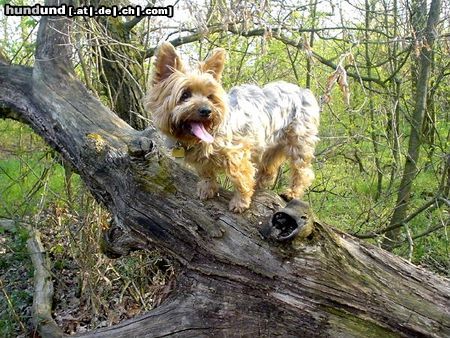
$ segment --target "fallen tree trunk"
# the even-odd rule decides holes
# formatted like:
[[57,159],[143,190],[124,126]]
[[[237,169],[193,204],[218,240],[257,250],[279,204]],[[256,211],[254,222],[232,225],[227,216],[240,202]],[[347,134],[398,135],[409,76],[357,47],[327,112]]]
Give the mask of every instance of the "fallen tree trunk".
[[299,226],[313,225],[312,233],[286,242],[263,239],[257,230],[271,221],[276,227],[277,219],[270,216],[284,204],[277,196],[268,192],[259,194],[249,210],[240,216],[227,212],[228,193],[222,191],[220,198],[202,203],[195,196],[196,177],[165,154],[156,135],[150,130],[139,132],[130,127],[93,97],[75,77],[70,66],[70,19],[43,17],[39,28],[35,67],[30,68],[0,64],[0,114],[24,119],[73,165],[94,194],[112,213],[114,221],[105,238],[105,251],[112,255],[121,255],[135,249],[157,247],[175,262],[178,275],[167,297],[160,306],[141,317],[84,335],[95,337],[159,337],[169,335],[193,337],[218,335],[223,336],[348,336],[361,337],[420,336],[441,337],[450,335],[450,290],[448,281],[402,260],[381,249],[364,243],[314,220],[307,210],[294,210],[294,219],[299,220]]

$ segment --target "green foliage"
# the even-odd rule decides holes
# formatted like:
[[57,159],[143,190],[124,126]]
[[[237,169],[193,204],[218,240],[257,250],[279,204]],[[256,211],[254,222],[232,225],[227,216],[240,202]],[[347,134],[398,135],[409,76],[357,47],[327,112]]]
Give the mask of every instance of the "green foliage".
[[[42,141],[37,139],[35,135],[32,134],[30,129],[12,121],[0,121],[0,130],[2,130],[2,146],[0,146],[0,153],[2,160],[0,163],[0,171],[1,175],[0,184],[0,204],[3,211],[0,215],[0,217],[11,218],[19,216],[30,215],[34,214],[41,205],[40,204],[44,191],[55,192],[64,191],[64,170],[59,164],[61,160],[59,156],[48,148],[44,146]],[[60,195],[55,194],[54,200]]]

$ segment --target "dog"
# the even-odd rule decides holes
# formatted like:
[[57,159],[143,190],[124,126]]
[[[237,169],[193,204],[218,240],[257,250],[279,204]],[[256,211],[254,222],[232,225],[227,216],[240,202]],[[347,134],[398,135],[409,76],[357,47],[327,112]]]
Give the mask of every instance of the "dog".
[[261,88],[255,85],[247,84],[231,88],[228,95],[222,87],[221,80],[227,51],[220,48],[215,49],[207,59],[192,69],[187,69],[173,46],[165,41],[157,51],[154,66],[154,71],[144,103],[147,110],[151,112],[153,122],[159,130],[184,148],[185,161],[196,170],[200,178],[197,188],[198,197],[202,200],[210,199],[217,195],[219,187],[216,176],[224,171],[235,188],[235,193],[229,204],[230,211],[240,213],[249,208],[255,189],[267,187],[276,177],[280,166],[287,158],[290,162],[291,182],[289,187],[282,195],[286,199],[301,198],[306,188],[310,186],[314,177],[311,163],[314,158],[314,149],[318,140],[319,106],[311,91],[283,81],[270,83]]

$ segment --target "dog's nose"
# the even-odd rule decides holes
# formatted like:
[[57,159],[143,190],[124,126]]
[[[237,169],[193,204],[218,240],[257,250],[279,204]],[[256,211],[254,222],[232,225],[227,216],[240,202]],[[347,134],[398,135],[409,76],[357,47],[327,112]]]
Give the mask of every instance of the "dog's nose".
[[211,110],[209,107],[205,106],[204,106],[200,108],[199,108],[198,112],[201,117],[208,117],[210,116],[212,111]]

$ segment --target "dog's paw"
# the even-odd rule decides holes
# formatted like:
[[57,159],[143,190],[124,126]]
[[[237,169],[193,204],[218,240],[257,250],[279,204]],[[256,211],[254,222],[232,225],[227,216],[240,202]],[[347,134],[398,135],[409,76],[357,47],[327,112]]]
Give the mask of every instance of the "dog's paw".
[[303,197],[303,192],[295,191],[291,189],[286,189],[285,191],[278,195],[287,202],[291,201],[293,199],[299,198]]
[[247,209],[249,208],[251,200],[249,199],[242,198],[242,196],[239,196],[235,195],[231,200],[229,204],[229,210],[236,213],[241,213]]
[[210,199],[216,196],[218,192],[218,188],[217,183],[213,182],[209,180],[201,180],[197,185],[197,193],[200,200],[205,200]]

